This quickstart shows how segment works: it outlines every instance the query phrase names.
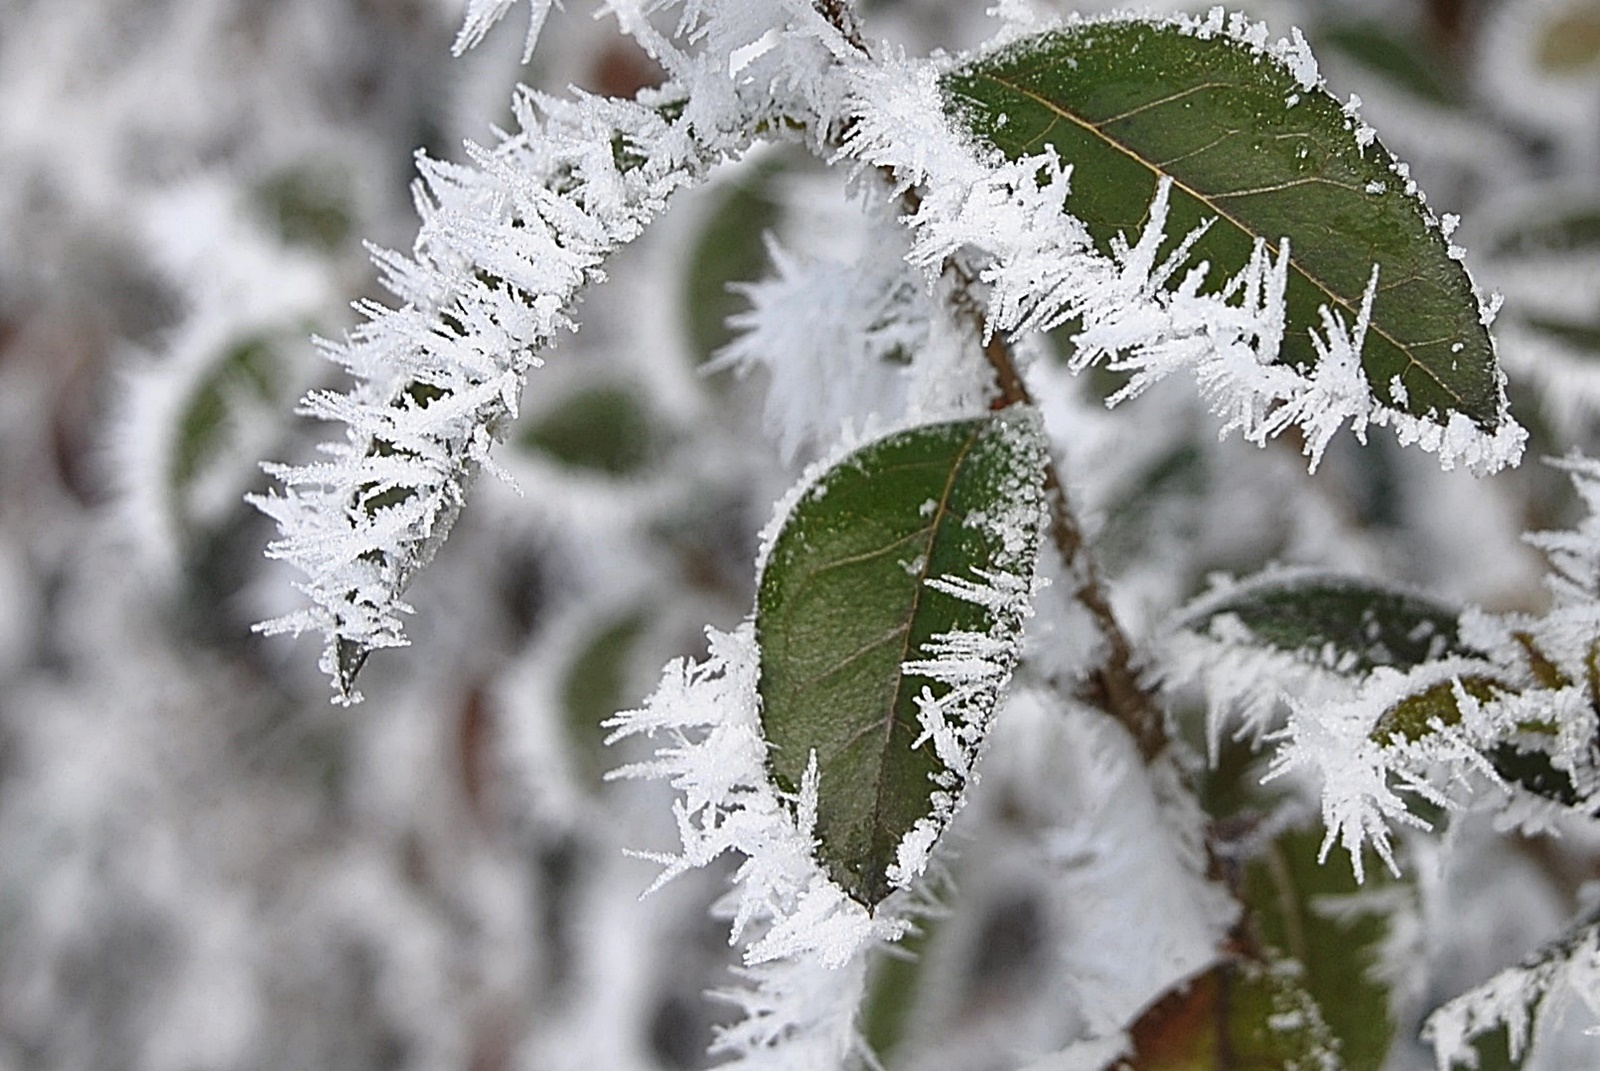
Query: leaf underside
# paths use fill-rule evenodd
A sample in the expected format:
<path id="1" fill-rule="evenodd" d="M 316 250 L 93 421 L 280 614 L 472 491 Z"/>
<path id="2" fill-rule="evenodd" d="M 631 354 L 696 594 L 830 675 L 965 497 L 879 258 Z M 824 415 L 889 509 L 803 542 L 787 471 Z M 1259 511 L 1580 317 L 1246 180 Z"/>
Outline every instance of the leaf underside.
<path id="1" fill-rule="evenodd" d="M 1280 577 L 1266 576 L 1201 600 L 1182 615 L 1180 625 L 1202 633 L 1226 614 L 1244 628 L 1238 640 L 1305 656 L 1351 672 L 1366 673 L 1379 666 L 1409 669 L 1444 656 L 1477 654 L 1459 641 L 1457 611 L 1440 602 L 1364 579 L 1317 573 L 1291 573 Z"/>
<path id="2" fill-rule="evenodd" d="M 936 636 L 958 630 L 992 634 L 998 624 L 990 610 L 927 585 L 930 578 L 979 576 L 983 572 L 1030 578 L 1038 545 L 1039 508 L 1045 452 L 1036 422 L 1028 415 L 1010 414 L 925 426 L 891 435 L 848 456 L 804 492 L 776 538 L 760 582 L 756 619 L 760 650 L 760 697 L 772 772 L 781 790 L 795 792 L 815 751 L 821 784 L 816 827 L 819 861 L 839 885 L 862 903 L 874 905 L 893 891 L 888 872 L 904 834 L 935 812 L 935 793 L 957 789 L 930 743 L 911 747 L 922 733 L 915 697 L 927 687 L 936 697 L 949 689 L 903 669 Z"/>
<path id="3" fill-rule="evenodd" d="M 1362 361 L 1372 391 L 1383 404 L 1443 423 L 1460 411 L 1484 429 L 1500 424 L 1501 404 L 1493 347 L 1470 280 L 1424 205 L 1380 142 L 1359 146 L 1351 118 L 1325 89 L 1304 89 L 1284 63 L 1227 36 L 1195 37 L 1172 25 L 1111 21 L 1079 25 L 1021 42 L 944 77 L 947 104 L 975 135 L 1014 159 L 1050 148 L 1073 167 L 1068 210 L 1083 220 L 1103 252 L 1119 234 L 1136 240 L 1162 175 L 1172 177 L 1167 249 L 1207 219 L 1215 222 L 1194 247 L 1190 263 L 1210 262 L 1214 287 L 1244 267 L 1258 236 L 1275 251 L 1286 236 L 1290 245 L 1286 330 L 1279 358 L 1305 370 L 1317 361 L 1309 330 L 1321 326 L 1320 307 L 1354 324 L 1375 262 L 1380 274 Z M 1404 389 L 1404 402 L 1391 390 L 1397 376 Z"/>

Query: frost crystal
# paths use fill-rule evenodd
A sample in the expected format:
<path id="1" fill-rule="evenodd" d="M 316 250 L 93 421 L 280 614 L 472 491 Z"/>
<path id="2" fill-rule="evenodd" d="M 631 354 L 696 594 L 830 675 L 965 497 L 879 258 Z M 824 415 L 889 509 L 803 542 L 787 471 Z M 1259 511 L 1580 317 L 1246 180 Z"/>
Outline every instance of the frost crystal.
<path id="1" fill-rule="evenodd" d="M 652 759 L 614 771 L 611 777 L 664 779 L 682 795 L 674 806 L 681 846 L 679 853 L 640 853 L 664 866 L 652 889 L 691 868 L 702 867 L 728 852 L 741 856 L 731 914 L 731 941 L 744 942 L 745 988 L 720 994 L 746 1011 L 745 1020 L 722 1031 L 713 1049 L 737 1055 L 732 1067 L 804 1068 L 834 1066 L 860 1046 L 852 1021 L 864 987 L 866 952 L 877 944 L 899 938 L 906 926 L 883 915 L 875 916 L 828 878 L 814 858 L 814 829 L 819 783 L 814 755 L 795 799 L 781 796 L 768 778 L 757 701 L 758 653 L 752 624 L 748 621 L 730 634 L 708 629 L 710 656 L 704 663 L 672 662 L 644 707 L 610 719 L 611 743 L 634 735 L 661 739 Z"/>
<path id="2" fill-rule="evenodd" d="M 1478 1058 L 1474 1040 L 1503 1026 L 1507 1032 L 1509 1057 L 1518 1066 L 1529 1048 L 1537 1048 L 1539 1038 L 1553 1031 L 1574 999 L 1582 1003 L 1592 1018 L 1600 1019 L 1600 926 L 1590 920 L 1517 966 L 1499 973 L 1483 984 L 1441 1006 L 1424 1023 L 1423 1037 L 1432 1043 L 1439 1071 L 1458 1066 L 1477 1066 Z"/>
<path id="3" fill-rule="evenodd" d="M 669 83 L 630 102 L 582 95 L 565 101 L 522 90 L 513 103 L 521 130 L 490 149 L 470 145 L 467 167 L 423 158 L 416 198 L 423 224 L 410 255 L 374 251 L 398 306 L 361 303 L 369 322 L 324 351 L 358 380 L 351 393 L 315 392 L 304 400 L 304 414 L 347 425 L 346 441 L 327 444 L 325 462 L 268 466 L 283 488 L 254 501 L 279 524 L 281 536 L 268 551 L 299 568 L 313 606 L 261 625 L 263 633 L 320 631 L 327 642 L 321 664 L 333 679 L 338 701 L 356 701 L 353 679 L 369 651 L 405 644 L 400 594 L 443 542 L 492 446 L 515 419 L 525 379 L 559 330 L 574 327 L 566 312 L 584 286 L 601 278 L 605 257 L 640 234 L 676 191 L 699 180 L 712 163 L 745 149 L 759 127 L 784 113 L 820 116 L 817 129 L 826 129 L 834 102 L 822 72 L 828 57 L 850 47 L 816 11 L 799 0 L 759 5 L 707 1 L 686 4 L 674 35 L 661 33 L 644 15 L 666 5 L 614 2 L 608 9 L 669 74 Z M 509 7 L 504 0 L 474 0 L 461 39 L 468 45 Z M 774 45 L 730 74 L 732 53 L 769 39 Z M 534 0 L 535 30 L 550 0 Z"/>

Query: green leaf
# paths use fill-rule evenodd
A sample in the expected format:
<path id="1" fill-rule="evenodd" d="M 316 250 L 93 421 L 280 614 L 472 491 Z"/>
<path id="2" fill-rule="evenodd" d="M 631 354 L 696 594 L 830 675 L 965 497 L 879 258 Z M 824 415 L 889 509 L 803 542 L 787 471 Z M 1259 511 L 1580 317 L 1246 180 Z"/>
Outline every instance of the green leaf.
<path id="1" fill-rule="evenodd" d="M 784 791 L 797 791 L 814 752 L 821 782 L 817 821 L 819 862 L 850 895 L 870 906 L 889 895 L 900 842 L 921 819 L 941 827 L 965 771 L 950 769 L 931 741 L 912 747 L 923 734 L 917 699 L 920 695 L 959 700 L 960 710 L 949 712 L 965 750 L 975 750 L 1015 658 L 1015 636 L 1038 550 L 1046 450 L 1035 414 L 1014 409 L 995 416 L 913 428 L 864 447 L 831 468 L 803 492 L 775 539 L 760 581 L 756 610 L 762 714 L 775 780 Z M 930 642 L 953 631 L 985 634 L 998 642 L 986 661 L 987 675 L 954 689 L 914 663 L 931 655 Z M 951 593 L 944 580 L 984 582 L 994 590 L 1019 589 L 992 609 Z"/>
<path id="2" fill-rule="evenodd" d="M 1586 198 L 1575 198 L 1568 194 L 1541 196 L 1535 210 L 1518 223 L 1501 228 L 1484 250 L 1495 257 L 1516 258 L 1548 257 L 1568 254 L 1590 257 L 1600 251 L 1600 206 Z"/>
<path id="3" fill-rule="evenodd" d="M 231 414 L 239 403 L 261 403 L 276 407 L 285 391 L 284 372 L 274 338 L 256 335 L 237 342 L 224 352 L 214 366 L 196 382 L 179 420 L 176 443 L 170 460 L 170 484 L 180 501 L 204 468 L 227 446 Z"/>
<path id="4" fill-rule="evenodd" d="M 1381 715 L 1371 734 L 1371 740 L 1385 746 L 1396 741 L 1414 742 L 1432 734 L 1437 726 L 1458 725 L 1463 717 L 1455 691 L 1457 683 L 1470 697 L 1485 704 L 1507 691 L 1501 683 L 1485 676 L 1465 676 L 1458 679 L 1441 682 L 1403 699 Z"/>
<path id="5" fill-rule="evenodd" d="M 610 764 L 604 744 L 607 732 L 602 723 L 639 696 L 629 696 L 630 661 L 649 620 L 641 608 L 606 622 L 597 630 L 568 666 L 562 683 L 561 696 L 565 710 L 569 750 L 575 765 L 592 786 L 599 787 Z"/>
<path id="6" fill-rule="evenodd" d="M 1309 334 L 1324 305 L 1354 324 L 1375 262 L 1381 269 L 1362 361 L 1370 386 L 1381 403 L 1444 423 L 1455 411 L 1490 429 L 1502 420 L 1494 351 L 1471 282 L 1417 193 L 1381 143 L 1360 144 L 1355 123 L 1325 89 L 1303 87 L 1285 63 L 1228 36 L 1197 37 L 1172 24 L 1098 20 L 1019 42 L 944 77 L 947 105 L 979 139 L 1016 158 L 1052 147 L 1073 169 L 1068 209 L 1084 221 L 1103 251 L 1119 234 L 1137 238 L 1162 175 L 1172 178 L 1169 248 L 1205 220 L 1215 221 L 1194 249 L 1190 262 L 1210 261 L 1216 283 L 1242 269 L 1258 236 L 1275 249 L 1288 237 L 1291 254 L 1282 359 L 1304 369 L 1317 360 Z M 1395 380 L 1404 386 L 1404 403 L 1393 394 Z"/>
<path id="7" fill-rule="evenodd" d="M 727 323 L 729 317 L 744 310 L 749 303 L 729 285 L 756 280 L 768 263 L 763 235 L 779 222 L 780 212 L 772 186 L 773 177 L 782 169 L 778 161 L 767 161 L 741 180 L 729 185 L 711 208 L 707 222 L 691 253 L 684 292 L 692 350 L 702 363 L 730 341 L 734 335 Z"/>
<path id="8" fill-rule="evenodd" d="M 1351 896 L 1361 891 L 1350 868 L 1320 864 L 1321 830 L 1293 830 L 1278 836 L 1246 870 L 1241 892 L 1258 941 L 1302 965 L 1301 985 L 1317 1002 L 1333 1035 L 1338 1038 L 1345 1065 L 1353 1071 L 1375 1071 L 1383 1065 L 1397 1028 L 1390 1015 L 1388 988 L 1371 977 L 1370 969 L 1388 932 L 1388 919 L 1375 911 L 1341 917 L 1328 913 L 1326 898 Z"/>
<path id="9" fill-rule="evenodd" d="M 1193 631 L 1225 636 L 1228 641 L 1279 649 L 1348 672 L 1367 672 L 1381 665 L 1407 669 L 1449 655 L 1475 655 L 1459 640 L 1457 611 L 1434 600 L 1367 580 L 1321 573 L 1296 571 L 1265 575 L 1202 598 L 1183 611 L 1176 624 Z"/>
<path id="10" fill-rule="evenodd" d="M 1136 1071 L 1236 1071 L 1256 1068 L 1289 1071 L 1337 1071 L 1347 1066 L 1340 1060 L 1338 1047 L 1315 1000 L 1302 988 L 1295 963 L 1281 960 L 1266 965 L 1245 961 L 1224 963 L 1195 978 L 1148 1009 L 1129 1031 L 1135 1054 L 1122 1065 Z"/>
<path id="11" fill-rule="evenodd" d="M 531 426 L 518 440 L 522 447 L 544 452 L 564 465 L 623 477 L 645 467 L 659 447 L 658 434 L 649 413 L 636 395 L 624 388 L 605 386 L 578 392 Z"/>
<path id="12" fill-rule="evenodd" d="M 255 199 L 259 208 L 286 243 L 306 245 L 323 252 L 333 252 L 348 243 L 354 226 L 349 205 L 348 181 L 335 174 L 304 169 L 284 171 L 269 178 L 255 190 Z"/>

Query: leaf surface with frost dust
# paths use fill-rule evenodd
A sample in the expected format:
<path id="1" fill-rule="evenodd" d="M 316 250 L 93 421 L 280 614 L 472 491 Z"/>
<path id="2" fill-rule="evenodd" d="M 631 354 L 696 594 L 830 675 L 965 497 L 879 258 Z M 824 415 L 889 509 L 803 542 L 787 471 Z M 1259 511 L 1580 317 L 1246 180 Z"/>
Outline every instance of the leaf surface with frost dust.
<path id="1" fill-rule="evenodd" d="M 1009 410 L 996 416 L 918 427 L 890 435 L 842 459 L 806 489 L 779 530 L 761 576 L 756 612 L 763 728 L 771 748 L 770 766 L 781 789 L 797 791 L 814 752 L 820 777 L 816 831 L 819 860 L 833 879 L 862 904 L 875 905 L 893 890 L 903 842 L 919 824 L 929 843 L 947 818 L 1015 658 L 1015 638 L 1029 593 L 1040 535 L 1045 445 L 1035 415 Z M 929 702 L 953 698 L 944 732 L 925 734 Z"/>
<path id="2" fill-rule="evenodd" d="M 1167 248 L 1208 220 L 1211 226 L 1192 248 L 1188 264 L 1210 263 L 1210 281 L 1229 278 L 1245 265 L 1258 238 L 1277 251 L 1285 238 L 1290 246 L 1286 327 L 1279 358 L 1305 370 L 1318 360 L 1309 330 L 1322 327 L 1321 307 L 1354 325 L 1376 263 L 1380 271 L 1361 363 L 1371 390 L 1382 404 L 1444 424 L 1457 411 L 1484 429 L 1498 427 L 1506 418 L 1493 347 L 1472 283 L 1444 233 L 1401 166 L 1366 127 L 1321 87 L 1308 53 L 1291 54 L 1291 61 L 1223 33 L 1200 33 L 1177 24 L 1111 20 L 1084 23 L 1022 41 L 948 74 L 943 83 L 948 108 L 980 139 L 1013 159 L 1051 149 L 1073 168 L 1067 208 L 1083 221 L 1104 252 L 1119 235 L 1136 240 L 1163 175 L 1172 179 Z"/>
<path id="3" fill-rule="evenodd" d="M 1367 672 L 1381 665 L 1408 669 L 1447 655 L 1475 655 L 1458 637 L 1458 611 L 1436 600 L 1366 579 L 1303 571 L 1289 571 L 1258 577 L 1207 596 L 1190 605 L 1177 620 L 1180 626 L 1226 642 L 1276 649 L 1347 672 Z"/>

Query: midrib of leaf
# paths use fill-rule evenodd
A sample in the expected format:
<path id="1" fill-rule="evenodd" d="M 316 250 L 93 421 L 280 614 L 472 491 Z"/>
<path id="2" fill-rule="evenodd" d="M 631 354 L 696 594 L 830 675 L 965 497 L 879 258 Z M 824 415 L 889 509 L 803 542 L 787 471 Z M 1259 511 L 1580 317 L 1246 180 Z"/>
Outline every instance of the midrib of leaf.
<path id="1" fill-rule="evenodd" d="M 1060 107 L 1057 103 L 1021 85 L 984 70 L 973 70 L 973 74 L 1027 98 L 1042 106 L 1058 119 L 1072 123 L 1144 168 L 1158 178 L 1164 175 L 1179 189 L 1244 233 L 1256 237 L 1256 231 L 1217 204 L 1216 200 L 1276 192 L 1296 186 L 1322 184 L 1358 192 L 1356 188 L 1319 175 L 1283 183 L 1275 186 L 1207 195 L 1164 169 L 1164 164 L 1153 164 L 1134 148 L 1112 136 L 1103 127 L 1170 104 L 1204 90 L 1236 88 L 1230 83 L 1212 82 L 1189 87 L 1156 101 L 1148 102 L 1098 122 L 1092 122 Z M 1408 369 L 1416 368 L 1461 406 L 1468 405 L 1463 397 L 1413 356 L 1412 348 L 1429 343 L 1403 344 L 1376 322 L 1370 322 L 1367 331 L 1384 339 L 1406 358 Z M 1308 271 L 1292 253 L 1288 267 L 1326 298 L 1329 305 L 1344 311 L 1353 323 L 1358 312 L 1320 278 Z M 1217 140 L 1166 161 L 1167 165 L 1212 149 L 1228 138 L 1244 132 L 1235 129 Z M 1405 276 L 1398 280 L 1379 280 L 1379 292 L 1411 280 L 1416 276 Z M 1276 256 L 1280 245 L 1270 236 L 1261 233 L 1260 238 Z M 1047 128 L 1028 143 L 1043 141 L 1050 132 Z"/>

